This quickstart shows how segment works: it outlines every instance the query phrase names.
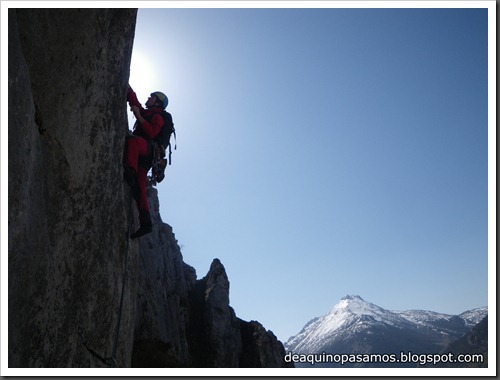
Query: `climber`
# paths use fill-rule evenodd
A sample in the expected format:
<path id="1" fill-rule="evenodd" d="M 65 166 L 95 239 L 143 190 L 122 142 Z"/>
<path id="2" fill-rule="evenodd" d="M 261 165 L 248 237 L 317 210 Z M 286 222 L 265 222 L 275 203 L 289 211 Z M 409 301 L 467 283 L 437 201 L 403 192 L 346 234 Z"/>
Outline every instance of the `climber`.
<path id="1" fill-rule="evenodd" d="M 134 125 L 133 133 L 126 138 L 124 159 L 125 179 L 128 184 L 132 189 L 132 193 L 135 200 L 139 214 L 140 228 L 130 236 L 133 239 L 152 232 L 152 224 L 149 205 L 146 192 L 146 188 L 147 174 L 152 165 L 153 153 L 153 146 L 152 141 L 160 132 L 165 122 L 161 112 L 168 106 L 168 97 L 163 93 L 158 91 L 152 93 L 145 104 L 146 108 L 143 107 L 138 100 L 136 94 L 129 85 L 127 96 L 127 100 L 137 120 Z"/>

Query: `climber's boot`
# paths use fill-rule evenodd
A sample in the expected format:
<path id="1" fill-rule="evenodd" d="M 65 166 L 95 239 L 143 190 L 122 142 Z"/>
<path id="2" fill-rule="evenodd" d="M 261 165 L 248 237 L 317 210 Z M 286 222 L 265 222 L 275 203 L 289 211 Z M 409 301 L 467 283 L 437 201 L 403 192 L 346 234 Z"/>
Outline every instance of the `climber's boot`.
<path id="1" fill-rule="evenodd" d="M 140 237 L 144 235 L 152 232 L 152 223 L 150 213 L 148 210 L 140 210 L 139 213 L 140 228 L 134 233 L 131 235 L 131 239 L 134 239 Z"/>

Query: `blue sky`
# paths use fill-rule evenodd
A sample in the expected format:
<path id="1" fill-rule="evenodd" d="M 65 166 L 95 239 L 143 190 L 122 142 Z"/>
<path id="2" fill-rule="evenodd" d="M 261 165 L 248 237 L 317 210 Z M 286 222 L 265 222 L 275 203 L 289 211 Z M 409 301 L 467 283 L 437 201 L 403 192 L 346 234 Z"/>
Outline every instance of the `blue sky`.
<path id="1" fill-rule="evenodd" d="M 151 91 L 160 90 L 168 95 L 178 138 L 172 166 L 167 169 L 166 179 L 158 186 L 162 219 L 173 227 L 186 263 L 193 266 L 201 279 L 215 256 L 221 260 L 230 278 L 230 302 L 240 319 L 257 320 L 284 342 L 312 318 L 324 314 L 346 294 L 356 294 L 389 310 L 424 309 L 453 314 L 488 305 L 488 34 L 486 9 L 139 9 L 130 82 L 143 104 Z"/>

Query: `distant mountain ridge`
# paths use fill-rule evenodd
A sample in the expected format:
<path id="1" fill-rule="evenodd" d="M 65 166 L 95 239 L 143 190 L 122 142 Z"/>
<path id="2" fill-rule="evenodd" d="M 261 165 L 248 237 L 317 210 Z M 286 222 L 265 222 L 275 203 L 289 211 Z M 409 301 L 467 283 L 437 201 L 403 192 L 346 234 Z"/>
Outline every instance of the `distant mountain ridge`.
<path id="1" fill-rule="evenodd" d="M 443 352 L 450 352 L 456 355 L 461 354 L 481 354 L 483 360 L 482 362 L 446 363 L 439 363 L 438 367 L 481 367 L 486 368 L 488 365 L 488 316 L 486 316 L 477 324 L 473 327 L 471 331 L 459 339 L 449 344 Z"/>
<path id="2" fill-rule="evenodd" d="M 487 307 L 478 308 L 464 312 L 458 315 L 451 315 L 423 310 L 391 311 L 364 300 L 359 295 L 349 295 L 344 297 L 324 316 L 311 319 L 297 335 L 291 337 L 285 344 L 286 351 L 298 354 L 339 353 L 352 354 L 360 353 L 399 354 L 403 352 L 410 352 L 416 354 L 422 354 L 439 353 L 451 343 L 457 340 L 466 334 L 487 315 Z M 338 366 L 333 364 L 324 364 L 316 366 Z M 365 364 L 361 366 L 381 366 Z"/>

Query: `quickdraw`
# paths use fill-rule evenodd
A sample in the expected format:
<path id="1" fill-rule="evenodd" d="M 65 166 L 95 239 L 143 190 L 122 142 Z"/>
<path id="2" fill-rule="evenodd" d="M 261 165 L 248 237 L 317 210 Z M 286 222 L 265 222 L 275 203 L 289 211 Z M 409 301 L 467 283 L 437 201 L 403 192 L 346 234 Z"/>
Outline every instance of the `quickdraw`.
<path id="1" fill-rule="evenodd" d="M 160 183 L 164 179 L 165 175 L 165 170 L 168 163 L 167 159 L 164 156 L 164 151 L 163 147 L 159 144 L 153 141 L 153 149 L 152 172 L 152 178 L 155 182 Z"/>

